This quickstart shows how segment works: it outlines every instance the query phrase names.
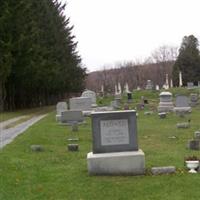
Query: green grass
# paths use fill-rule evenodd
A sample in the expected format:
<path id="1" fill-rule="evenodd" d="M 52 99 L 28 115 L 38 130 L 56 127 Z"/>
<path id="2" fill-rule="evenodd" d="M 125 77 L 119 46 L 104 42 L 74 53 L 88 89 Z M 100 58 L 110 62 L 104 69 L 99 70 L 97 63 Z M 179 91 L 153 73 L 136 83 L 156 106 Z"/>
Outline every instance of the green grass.
<path id="1" fill-rule="evenodd" d="M 145 153 L 147 175 L 143 176 L 89 176 L 87 170 L 86 155 L 92 148 L 91 123 L 89 118 L 86 124 L 79 126 L 78 136 L 80 139 L 78 142 L 80 150 L 77 152 L 67 152 L 67 146 L 68 142 L 67 139 L 71 134 L 71 129 L 67 126 L 59 126 L 55 121 L 55 113 L 51 113 L 45 118 L 30 128 L 23 134 L 16 138 L 16 140 L 0 151 L 0 199 L 5 200 L 33 200 L 37 199 L 46 200 L 57 200 L 66 199 L 72 200 L 100 200 L 104 199 L 113 200 L 183 200 L 191 199 L 194 200 L 199 199 L 200 191 L 198 187 L 200 180 L 200 174 L 188 174 L 183 161 L 185 156 L 190 155 L 195 155 L 200 156 L 200 152 L 186 149 L 186 142 L 193 137 L 193 133 L 200 128 L 199 119 L 200 107 L 193 109 L 192 113 L 184 118 L 180 118 L 173 114 L 169 114 L 166 119 L 159 119 L 156 113 L 152 115 L 144 115 L 144 111 L 139 111 L 138 124 L 138 134 L 139 146 Z M 154 176 L 149 172 L 151 167 L 156 166 L 167 166 L 172 165 L 176 166 L 177 170 L 176 174 Z M 190 117 L 191 121 L 191 128 L 187 129 L 176 129 L 176 122 L 186 122 Z M 29 147 L 33 144 L 40 144 L 44 146 L 45 152 L 32 152 Z M 151 102 L 150 106 L 155 105 L 157 101 L 155 96 L 149 96 L 144 92 Z M 176 136 L 178 139 L 170 139 L 169 136 Z M 147 105 L 146 111 L 150 109 Z"/>

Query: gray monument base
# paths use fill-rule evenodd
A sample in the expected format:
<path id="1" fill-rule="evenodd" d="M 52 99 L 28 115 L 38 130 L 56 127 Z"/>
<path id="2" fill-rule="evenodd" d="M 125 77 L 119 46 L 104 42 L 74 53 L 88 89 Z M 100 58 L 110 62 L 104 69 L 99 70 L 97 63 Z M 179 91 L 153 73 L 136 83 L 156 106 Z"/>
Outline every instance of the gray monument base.
<path id="1" fill-rule="evenodd" d="M 118 152 L 114 153 L 103 153 L 93 154 L 93 152 L 88 153 L 87 156 L 88 171 L 90 175 L 143 175 L 145 172 L 145 155 L 143 151 L 141 149 L 137 151 Z"/>
<path id="2" fill-rule="evenodd" d="M 159 113 L 162 112 L 172 112 L 174 108 L 173 103 L 169 102 L 164 102 L 160 103 L 158 107 L 158 111 Z"/>
<path id="3" fill-rule="evenodd" d="M 183 112 L 186 113 L 190 113 L 192 111 L 191 107 L 174 107 L 174 112 L 177 113 Z"/>

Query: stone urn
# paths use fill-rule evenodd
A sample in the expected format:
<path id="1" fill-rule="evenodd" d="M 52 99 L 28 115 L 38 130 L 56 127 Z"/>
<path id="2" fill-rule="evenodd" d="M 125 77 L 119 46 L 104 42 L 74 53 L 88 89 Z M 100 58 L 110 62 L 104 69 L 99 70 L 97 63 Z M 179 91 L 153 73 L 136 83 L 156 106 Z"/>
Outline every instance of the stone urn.
<path id="1" fill-rule="evenodd" d="M 199 160 L 186 160 L 185 162 L 188 169 L 189 169 L 189 173 L 197 173 L 196 169 L 198 168 L 199 164 Z"/>

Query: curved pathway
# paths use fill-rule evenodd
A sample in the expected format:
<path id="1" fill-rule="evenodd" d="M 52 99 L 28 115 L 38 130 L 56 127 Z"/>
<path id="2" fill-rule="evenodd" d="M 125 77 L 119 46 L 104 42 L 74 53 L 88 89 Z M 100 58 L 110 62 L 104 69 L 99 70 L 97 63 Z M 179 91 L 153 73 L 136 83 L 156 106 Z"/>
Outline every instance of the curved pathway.
<path id="1" fill-rule="evenodd" d="M 23 116 L 11 119 L 12 120 L 6 120 L 8 121 L 2 122 L 0 124 L 0 149 L 4 147 L 6 145 L 13 141 L 15 137 L 22 133 L 26 130 L 31 126 L 46 116 L 48 114 L 44 114 L 44 115 L 35 116 L 28 120 L 17 125 L 17 126 L 7 129 L 2 129 L 6 126 L 26 116 Z"/>

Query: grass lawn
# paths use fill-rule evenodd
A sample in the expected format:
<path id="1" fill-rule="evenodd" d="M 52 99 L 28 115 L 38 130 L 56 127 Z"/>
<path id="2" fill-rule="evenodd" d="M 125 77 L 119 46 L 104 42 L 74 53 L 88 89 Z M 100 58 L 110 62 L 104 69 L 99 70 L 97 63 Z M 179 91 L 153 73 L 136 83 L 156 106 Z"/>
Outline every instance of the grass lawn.
<path id="1" fill-rule="evenodd" d="M 79 126 L 78 136 L 80 140 L 78 142 L 80 150 L 77 152 L 67 152 L 67 146 L 68 142 L 67 139 L 71 133 L 71 128 L 66 126 L 60 126 L 55 121 L 55 112 L 51 112 L 48 116 L 30 128 L 13 142 L 0 151 L 0 199 L 5 200 L 36 200 L 34 199 L 49 200 L 95 200 L 99 199 L 118 200 L 183 200 L 193 199 L 196 200 L 200 198 L 200 191 L 199 187 L 200 179 L 200 174 L 188 174 L 183 161 L 185 156 L 190 155 L 196 155 L 200 157 L 200 152 L 186 149 L 186 142 L 193 137 L 193 133 L 200 128 L 200 105 L 192 110 L 192 113 L 184 118 L 180 118 L 173 114 L 169 114 L 166 119 L 160 119 L 156 113 L 151 115 L 144 115 L 144 111 L 139 111 L 138 124 L 138 132 L 139 146 L 145 153 L 147 175 L 143 176 L 89 176 L 87 170 L 86 155 L 90 152 L 92 147 L 91 126 L 90 119 L 87 119 L 87 123 Z M 168 166 L 173 164 L 177 169 L 177 174 L 153 176 L 150 172 L 150 168 L 154 166 Z M 140 92 L 134 94 L 137 102 L 141 94 L 149 98 L 150 104 L 145 110 L 156 109 L 158 98 L 158 93 Z M 191 118 L 191 127 L 188 129 L 176 129 L 176 122 L 184 122 Z M 33 144 L 41 144 L 45 147 L 45 152 L 32 152 L 29 146 Z M 176 139 L 170 139 L 169 136 L 176 136 Z"/>

